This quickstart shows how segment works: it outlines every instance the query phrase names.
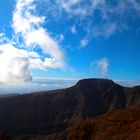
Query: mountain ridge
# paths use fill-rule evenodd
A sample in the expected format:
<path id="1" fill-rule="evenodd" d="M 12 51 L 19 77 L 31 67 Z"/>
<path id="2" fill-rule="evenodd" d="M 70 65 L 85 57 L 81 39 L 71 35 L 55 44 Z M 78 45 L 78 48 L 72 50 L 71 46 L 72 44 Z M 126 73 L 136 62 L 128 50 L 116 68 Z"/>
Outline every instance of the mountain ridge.
<path id="1" fill-rule="evenodd" d="M 10 136 L 31 135 L 49 135 L 62 132 L 70 127 L 74 124 L 83 120 L 92 119 L 105 113 L 113 111 L 119 109 L 127 108 L 140 103 L 140 86 L 135 87 L 133 88 L 129 88 L 123 87 L 115 83 L 111 80 L 103 79 L 85 79 L 77 82 L 77 84 L 69 88 L 47 92 L 38 92 L 35 94 L 16 95 L 18 96 L 10 97 L 0 98 L 0 132 L 4 132 Z"/>

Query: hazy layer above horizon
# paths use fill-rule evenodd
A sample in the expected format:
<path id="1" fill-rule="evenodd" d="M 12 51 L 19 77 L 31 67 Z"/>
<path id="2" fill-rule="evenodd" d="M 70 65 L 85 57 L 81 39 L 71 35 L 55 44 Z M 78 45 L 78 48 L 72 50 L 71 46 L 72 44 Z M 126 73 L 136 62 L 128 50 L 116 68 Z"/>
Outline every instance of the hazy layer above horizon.
<path id="1" fill-rule="evenodd" d="M 7 94 L 14 93 L 18 93 L 22 94 L 27 93 L 39 91 L 45 91 L 59 89 L 65 88 L 69 87 L 73 85 L 77 82 L 77 80 L 71 79 L 53 79 L 39 78 L 35 78 L 31 81 L 33 82 L 21 84 L 0 84 L 0 94 Z"/>
<path id="2" fill-rule="evenodd" d="M 52 90 L 65 88 L 70 87 L 74 85 L 75 85 L 78 80 L 79 79 L 55 79 L 39 78 L 33 78 L 32 82 L 23 84 L 13 84 L 15 85 L 9 84 L 0 84 L 0 94 L 9 94 L 16 93 L 23 94 L 32 92 L 41 91 L 47 91 Z M 116 80 L 115 82 L 123 86 L 130 87 L 138 85 L 140 85 L 140 81 L 130 81 Z"/>

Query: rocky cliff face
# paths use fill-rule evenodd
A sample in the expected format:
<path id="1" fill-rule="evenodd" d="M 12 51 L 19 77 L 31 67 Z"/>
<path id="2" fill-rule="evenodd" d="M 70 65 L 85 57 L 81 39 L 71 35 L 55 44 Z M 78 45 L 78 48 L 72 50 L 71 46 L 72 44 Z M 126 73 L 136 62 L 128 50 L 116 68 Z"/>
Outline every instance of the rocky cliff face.
<path id="1" fill-rule="evenodd" d="M 63 132 L 68 129 L 82 120 L 92 119 L 107 112 L 132 106 L 132 105 L 136 105 L 140 103 L 140 88 L 139 86 L 132 88 L 126 88 L 119 85 L 110 80 L 104 79 L 87 79 L 85 80 L 80 80 L 75 86 L 65 89 L 61 90 L 57 90 L 49 92 L 41 92 L 30 94 L 23 95 L 19 95 L 12 97 L 6 97 L 0 98 L 0 132 L 4 132 L 10 136 L 43 135 L 49 135 Z"/>

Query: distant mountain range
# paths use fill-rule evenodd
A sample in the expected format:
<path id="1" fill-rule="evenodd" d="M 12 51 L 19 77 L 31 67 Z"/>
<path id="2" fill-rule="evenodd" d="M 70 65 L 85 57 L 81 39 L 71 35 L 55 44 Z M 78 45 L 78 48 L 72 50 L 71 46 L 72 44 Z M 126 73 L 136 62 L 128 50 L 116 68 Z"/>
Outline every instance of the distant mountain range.
<path id="1" fill-rule="evenodd" d="M 64 139 L 73 140 L 83 140 L 98 139 L 104 140 L 108 138 L 111 139 L 114 134 L 116 138 L 116 140 L 127 135 L 126 133 L 131 131 L 130 137 L 133 137 L 133 133 L 136 132 L 135 121 L 139 120 L 138 121 L 138 131 L 140 126 L 139 115 L 140 108 L 138 105 L 140 102 L 140 86 L 129 88 L 123 87 L 115 83 L 111 80 L 103 79 L 85 79 L 77 82 L 77 84 L 72 87 L 66 89 L 58 90 L 47 92 L 40 92 L 29 94 L 21 95 L 17 95 L 9 97 L 4 97 L 0 98 L 0 128 L 1 136 L 10 139 L 7 135 L 13 137 L 17 140 L 25 139 L 26 140 L 30 139 L 43 140 L 66 140 Z M 131 125 L 134 126 L 133 131 Z M 130 108 L 135 105 L 136 107 Z M 102 135 L 99 134 L 102 133 Z"/>

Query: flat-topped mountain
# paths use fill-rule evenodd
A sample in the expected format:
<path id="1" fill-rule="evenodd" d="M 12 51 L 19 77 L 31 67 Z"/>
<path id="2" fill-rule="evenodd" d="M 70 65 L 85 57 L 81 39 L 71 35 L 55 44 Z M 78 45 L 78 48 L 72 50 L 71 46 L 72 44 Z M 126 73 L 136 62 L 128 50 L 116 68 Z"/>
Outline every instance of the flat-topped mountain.
<path id="1" fill-rule="evenodd" d="M 132 105 L 136 105 L 140 103 L 140 88 L 139 86 L 131 88 L 126 88 L 119 85 L 115 83 L 111 80 L 103 79 L 83 79 L 85 80 L 80 80 L 77 84 L 72 87 L 66 89 L 58 90 L 47 92 L 39 92 L 30 94 L 20 95 L 15 96 L 11 97 L 0 98 L 0 132 L 4 132 L 10 136 L 43 135 L 47 135 L 62 132 L 81 120 L 92 119 L 107 112 L 132 106 Z"/>

